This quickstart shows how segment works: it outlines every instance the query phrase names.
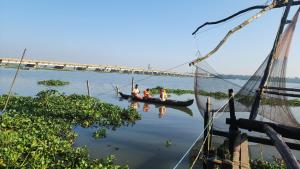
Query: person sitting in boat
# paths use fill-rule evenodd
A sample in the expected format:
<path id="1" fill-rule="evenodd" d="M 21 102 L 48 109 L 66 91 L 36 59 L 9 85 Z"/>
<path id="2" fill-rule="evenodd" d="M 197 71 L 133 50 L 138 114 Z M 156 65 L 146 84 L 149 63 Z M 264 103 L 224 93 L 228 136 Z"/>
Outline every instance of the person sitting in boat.
<path id="1" fill-rule="evenodd" d="M 149 88 L 148 88 L 145 90 L 144 90 L 143 94 L 144 92 L 144 97 L 142 98 L 147 99 L 151 98 L 151 93 Z"/>
<path id="2" fill-rule="evenodd" d="M 162 101 L 166 101 L 167 99 L 167 94 L 165 89 L 163 88 L 161 88 L 160 91 L 160 100 Z"/>
<path id="3" fill-rule="evenodd" d="M 139 93 L 140 93 L 140 92 L 138 88 L 138 84 L 136 84 L 131 93 L 133 97 L 137 98 L 142 99 L 142 95 L 141 97 Z"/>

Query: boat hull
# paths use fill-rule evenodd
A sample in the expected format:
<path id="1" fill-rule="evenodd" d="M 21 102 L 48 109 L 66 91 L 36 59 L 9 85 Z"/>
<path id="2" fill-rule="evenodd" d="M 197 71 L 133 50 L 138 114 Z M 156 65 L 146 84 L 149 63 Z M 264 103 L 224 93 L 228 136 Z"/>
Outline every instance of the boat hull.
<path id="1" fill-rule="evenodd" d="M 118 93 L 120 94 L 122 98 L 127 99 L 131 98 L 133 100 L 141 102 L 157 104 L 165 105 L 178 106 L 185 106 L 185 107 L 189 106 L 193 104 L 194 99 L 193 99 L 186 101 L 179 101 L 168 99 L 165 101 L 161 101 L 160 99 L 156 98 L 142 99 L 134 97 L 133 97 L 130 95 L 122 94 L 124 93 L 120 92 Z"/>

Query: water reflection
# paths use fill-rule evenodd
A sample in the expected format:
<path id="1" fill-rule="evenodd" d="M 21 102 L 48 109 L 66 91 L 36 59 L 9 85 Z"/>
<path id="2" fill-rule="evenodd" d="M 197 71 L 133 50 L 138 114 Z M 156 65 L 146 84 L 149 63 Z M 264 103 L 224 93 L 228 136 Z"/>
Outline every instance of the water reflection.
<path id="1" fill-rule="evenodd" d="M 132 101 L 130 107 L 134 109 L 138 109 L 140 107 L 139 102 L 137 102 L 133 101 L 133 103 Z"/>
<path id="2" fill-rule="evenodd" d="M 148 103 L 144 103 L 143 110 L 143 112 L 148 112 L 150 108 L 150 105 Z"/>
<path id="3" fill-rule="evenodd" d="M 166 113 L 166 107 L 164 106 L 160 106 L 159 109 L 159 118 L 162 118 Z"/>
<path id="4" fill-rule="evenodd" d="M 187 107 L 177 106 L 173 106 L 159 105 L 155 104 L 143 103 L 142 112 L 149 112 L 151 109 L 153 107 L 149 105 L 154 105 L 154 109 L 151 110 L 153 110 L 158 109 L 159 115 L 158 117 L 161 118 L 166 115 L 167 109 L 168 108 L 170 108 L 176 110 L 180 110 L 178 111 L 183 112 L 191 116 L 193 116 L 193 113 L 191 109 Z M 140 108 L 140 104 L 142 104 L 142 103 L 138 103 L 140 102 L 130 100 L 129 102 L 130 104 L 129 106 L 134 109 L 138 110 Z M 125 101 L 122 99 L 120 99 L 120 101 Z"/>

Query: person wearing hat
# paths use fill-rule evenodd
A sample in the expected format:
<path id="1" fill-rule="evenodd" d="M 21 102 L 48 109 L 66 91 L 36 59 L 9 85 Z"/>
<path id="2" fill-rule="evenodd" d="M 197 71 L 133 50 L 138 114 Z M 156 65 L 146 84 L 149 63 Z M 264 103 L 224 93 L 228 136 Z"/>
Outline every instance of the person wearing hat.
<path id="1" fill-rule="evenodd" d="M 142 96 L 139 95 L 140 92 L 138 88 L 138 84 L 136 84 L 131 93 L 133 97 L 137 98 L 142 99 Z"/>

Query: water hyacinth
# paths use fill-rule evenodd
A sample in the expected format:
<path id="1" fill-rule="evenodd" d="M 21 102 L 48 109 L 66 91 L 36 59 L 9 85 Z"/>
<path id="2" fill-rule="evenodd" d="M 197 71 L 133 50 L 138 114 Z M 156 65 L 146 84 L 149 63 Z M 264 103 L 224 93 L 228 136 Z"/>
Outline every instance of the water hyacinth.
<path id="1" fill-rule="evenodd" d="M 77 136 L 73 129 L 74 125 L 80 125 L 84 127 L 88 127 L 96 124 L 101 129 L 93 135 L 99 135 L 99 139 L 106 135 L 106 128 L 111 128 L 115 129 L 123 125 L 134 124 L 135 121 L 140 119 L 140 115 L 133 109 L 123 109 L 117 106 L 105 103 L 97 99 L 82 95 L 66 95 L 53 90 L 39 92 L 35 97 L 12 96 L 5 112 L 0 117 L 0 168 L 117 168 L 127 168 L 127 166 L 119 166 L 113 164 L 113 155 L 103 159 L 97 159 L 93 160 L 89 159 L 87 149 L 83 147 L 79 147 L 75 148 L 72 146 Z M 0 108 L 3 108 L 7 96 L 0 96 Z"/>
<path id="2" fill-rule="evenodd" d="M 70 83 L 70 82 L 58 80 L 44 80 L 36 82 L 40 85 L 51 86 L 60 86 L 69 85 Z"/>

